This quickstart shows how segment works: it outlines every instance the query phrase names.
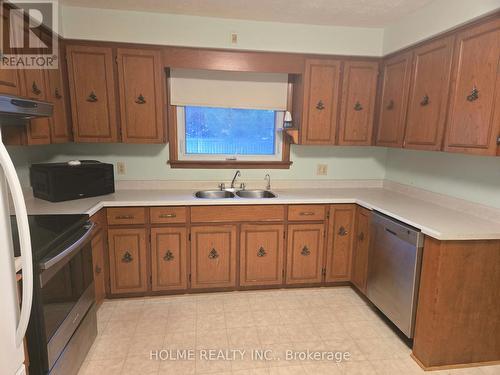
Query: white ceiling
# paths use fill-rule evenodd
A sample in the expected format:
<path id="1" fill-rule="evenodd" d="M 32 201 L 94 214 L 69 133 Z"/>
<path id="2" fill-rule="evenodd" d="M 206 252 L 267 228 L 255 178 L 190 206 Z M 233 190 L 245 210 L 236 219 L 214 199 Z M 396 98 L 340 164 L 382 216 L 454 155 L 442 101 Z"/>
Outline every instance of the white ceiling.
<path id="1" fill-rule="evenodd" d="M 277 22 L 309 24 L 316 25 L 332 25 L 362 27 L 382 27 L 396 21 L 401 17 L 414 11 L 433 1 L 434 0 L 140 0 L 59 0 L 59 3 L 65 5 L 96 8 L 130 10 L 214 17 Z"/>

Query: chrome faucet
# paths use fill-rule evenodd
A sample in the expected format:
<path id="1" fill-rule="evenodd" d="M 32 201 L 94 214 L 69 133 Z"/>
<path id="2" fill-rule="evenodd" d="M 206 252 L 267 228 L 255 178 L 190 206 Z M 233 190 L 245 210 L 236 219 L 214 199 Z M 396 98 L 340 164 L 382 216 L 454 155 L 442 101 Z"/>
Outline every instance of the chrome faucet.
<path id="1" fill-rule="evenodd" d="M 231 189 L 234 189 L 235 187 L 235 182 L 238 176 L 241 176 L 241 172 L 238 170 L 237 170 L 232 180 L 231 185 L 230 184 Z"/>
<path id="2" fill-rule="evenodd" d="M 271 178 L 269 174 L 266 174 L 264 180 L 268 181 L 267 182 L 266 186 L 266 190 L 271 190 Z"/>

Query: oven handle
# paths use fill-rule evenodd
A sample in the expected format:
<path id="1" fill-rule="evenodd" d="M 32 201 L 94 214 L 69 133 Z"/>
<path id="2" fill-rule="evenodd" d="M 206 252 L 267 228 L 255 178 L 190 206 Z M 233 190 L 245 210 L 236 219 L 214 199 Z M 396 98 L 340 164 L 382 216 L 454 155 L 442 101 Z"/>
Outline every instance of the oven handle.
<path id="1" fill-rule="evenodd" d="M 83 244 L 85 244 L 91 236 L 93 232 L 95 227 L 95 223 L 90 223 L 85 225 L 86 233 L 75 242 L 64 250 L 53 257 L 45 261 L 39 263 L 40 269 L 45 270 L 50 268 L 64 259 L 70 256 L 75 252 L 81 248 Z"/>

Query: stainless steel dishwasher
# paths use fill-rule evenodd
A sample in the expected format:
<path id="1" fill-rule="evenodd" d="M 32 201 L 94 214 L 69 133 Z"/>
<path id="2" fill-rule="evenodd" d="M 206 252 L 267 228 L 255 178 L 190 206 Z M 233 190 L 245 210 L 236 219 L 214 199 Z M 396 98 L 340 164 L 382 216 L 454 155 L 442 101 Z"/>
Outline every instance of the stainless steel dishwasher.
<path id="1" fill-rule="evenodd" d="M 371 302 L 377 306 L 407 337 L 412 338 L 414 333 L 414 325 L 419 282 L 424 235 L 417 229 L 398 221 L 378 212 L 373 213 L 371 227 L 371 245 L 369 255 L 367 290 L 367 296 Z"/>

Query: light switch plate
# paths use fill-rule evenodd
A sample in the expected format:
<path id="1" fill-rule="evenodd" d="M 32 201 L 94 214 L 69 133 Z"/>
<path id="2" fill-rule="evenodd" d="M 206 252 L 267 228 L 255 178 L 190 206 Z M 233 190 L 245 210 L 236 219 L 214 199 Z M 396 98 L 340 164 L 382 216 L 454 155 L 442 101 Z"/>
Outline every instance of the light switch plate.
<path id="1" fill-rule="evenodd" d="M 125 163 L 123 162 L 117 162 L 116 167 L 118 176 L 119 175 L 125 175 L 126 173 Z"/>

